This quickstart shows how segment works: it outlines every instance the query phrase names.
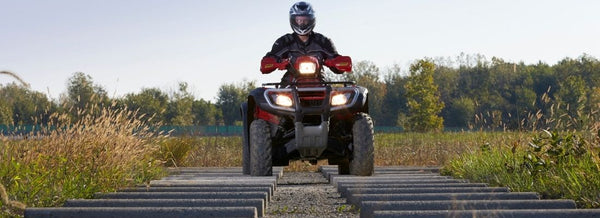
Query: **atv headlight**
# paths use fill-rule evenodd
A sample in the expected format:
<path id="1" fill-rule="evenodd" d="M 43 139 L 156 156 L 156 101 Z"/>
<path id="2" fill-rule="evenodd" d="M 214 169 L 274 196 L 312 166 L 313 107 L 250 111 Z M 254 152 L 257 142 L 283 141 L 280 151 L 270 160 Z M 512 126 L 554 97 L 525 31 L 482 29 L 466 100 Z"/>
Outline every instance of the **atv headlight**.
<path id="1" fill-rule="evenodd" d="M 332 96 L 331 101 L 331 105 L 334 106 L 345 105 L 348 101 L 351 95 L 351 93 L 340 93 Z"/>
<path id="2" fill-rule="evenodd" d="M 316 70 L 316 64 L 311 62 L 303 62 L 299 64 L 298 70 L 300 73 L 301 74 L 314 74 Z"/>
<path id="3" fill-rule="evenodd" d="M 287 107 L 291 107 L 293 104 L 293 102 L 290 96 L 278 94 L 276 95 L 275 96 L 275 104 L 276 104 L 280 106 Z"/>

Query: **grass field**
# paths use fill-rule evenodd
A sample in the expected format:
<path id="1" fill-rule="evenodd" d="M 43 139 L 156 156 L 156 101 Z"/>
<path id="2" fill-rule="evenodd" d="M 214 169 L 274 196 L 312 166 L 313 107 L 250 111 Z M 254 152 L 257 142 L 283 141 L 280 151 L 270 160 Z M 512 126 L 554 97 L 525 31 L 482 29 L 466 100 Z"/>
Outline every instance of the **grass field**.
<path id="1" fill-rule="evenodd" d="M 60 206 L 68 198 L 90 198 L 94 192 L 112 191 L 120 187 L 144 183 L 164 175 L 164 166 L 209 167 L 241 166 L 241 137 L 166 137 L 144 128 L 130 111 L 105 111 L 101 118 L 82 119 L 73 125 L 69 124 L 53 130 L 46 130 L 47 137 L 27 137 L 17 140 L 0 137 L 0 216 L 19 216 L 25 206 L 32 207 Z M 576 200 L 580 207 L 600 208 L 600 142 L 596 132 L 551 132 L 545 131 L 523 132 L 477 132 L 416 133 L 375 134 L 376 166 L 398 165 L 443 166 L 443 174 L 478 182 L 486 182 L 494 185 L 507 186 L 516 191 L 536 191 L 548 198 L 570 198 Z M 316 171 L 318 165 L 295 161 L 285 171 Z M 325 160 L 317 164 L 328 164 Z M 59 121 L 65 118 L 55 117 Z"/>
<path id="2" fill-rule="evenodd" d="M 486 143 L 499 144 L 505 141 L 520 138 L 522 134 L 502 132 L 455 132 L 451 133 L 413 133 L 375 134 L 375 147 L 376 165 L 382 166 L 397 165 L 417 165 L 422 166 L 426 165 L 437 166 L 447 163 L 451 158 L 455 158 L 464 153 L 475 150 Z M 241 137 L 229 137 L 213 136 L 211 137 L 187 137 L 173 138 L 163 141 L 162 148 L 168 159 L 167 166 L 241 166 Z M 316 166 L 311 167 L 300 161 L 296 161 L 284 170 L 317 170 Z M 327 164 L 325 160 L 318 164 Z"/>

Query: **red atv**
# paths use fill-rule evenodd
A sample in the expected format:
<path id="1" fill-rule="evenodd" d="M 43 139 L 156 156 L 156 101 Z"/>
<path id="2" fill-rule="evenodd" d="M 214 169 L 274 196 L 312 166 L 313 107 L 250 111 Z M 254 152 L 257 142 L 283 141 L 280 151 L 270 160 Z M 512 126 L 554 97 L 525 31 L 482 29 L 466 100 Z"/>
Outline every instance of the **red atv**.
<path id="1" fill-rule="evenodd" d="M 341 56 L 328 60 L 323 63 L 313 56 L 303 56 L 288 60 L 265 64 L 261 67 L 270 67 L 282 70 L 288 68 L 293 76 L 289 83 L 268 83 L 250 92 L 247 101 L 241 105 L 241 114 L 244 126 L 243 135 L 243 173 L 255 176 L 272 176 L 272 166 L 288 166 L 290 160 L 307 160 L 313 164 L 322 159 L 327 159 L 330 164 L 338 165 L 339 173 L 366 176 L 372 175 L 374 170 L 373 123 L 368 113 L 368 90 L 350 81 L 338 82 L 327 82 L 320 74 L 323 64 L 329 67 L 333 67 L 344 72 L 350 72 L 352 68 L 351 57 Z"/>

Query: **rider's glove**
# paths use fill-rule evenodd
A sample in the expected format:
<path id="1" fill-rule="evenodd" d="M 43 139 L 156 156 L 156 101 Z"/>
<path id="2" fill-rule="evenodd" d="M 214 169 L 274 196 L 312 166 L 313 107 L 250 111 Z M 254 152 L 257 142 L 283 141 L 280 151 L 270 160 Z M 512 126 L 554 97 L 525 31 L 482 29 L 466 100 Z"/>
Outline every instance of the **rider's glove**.
<path id="1" fill-rule="evenodd" d="M 278 68 L 278 64 L 276 59 L 273 57 L 265 57 L 261 60 L 261 64 L 260 71 L 264 74 L 268 74 Z"/>
<path id="2" fill-rule="evenodd" d="M 340 71 L 345 72 L 351 72 L 352 70 L 352 61 L 350 57 L 348 56 L 337 56 L 337 57 L 330 59 L 325 60 L 325 65 L 331 68 L 334 68 Z"/>

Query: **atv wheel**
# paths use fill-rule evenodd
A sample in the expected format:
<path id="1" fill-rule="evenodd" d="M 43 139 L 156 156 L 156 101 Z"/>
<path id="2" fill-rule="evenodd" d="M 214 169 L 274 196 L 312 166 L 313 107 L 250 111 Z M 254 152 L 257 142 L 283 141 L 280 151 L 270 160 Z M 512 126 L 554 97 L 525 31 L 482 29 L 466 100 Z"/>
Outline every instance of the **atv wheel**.
<path id="1" fill-rule="evenodd" d="M 253 121 L 250 126 L 250 137 L 249 141 L 250 147 L 250 174 L 253 176 L 272 176 L 272 150 L 270 130 L 269 124 L 263 120 L 259 119 Z"/>
<path id="2" fill-rule="evenodd" d="M 371 176 L 374 171 L 374 144 L 373 146 L 374 137 L 373 122 L 369 115 L 364 113 L 357 113 L 355 120 L 352 130 L 353 136 L 353 146 L 352 159 L 350 160 L 349 167 L 350 174 L 354 175 L 363 176 Z"/>
<path id="3" fill-rule="evenodd" d="M 249 137 L 249 126 L 247 114 L 248 114 L 248 104 L 249 103 L 245 102 L 240 106 L 240 112 L 243 122 L 243 130 L 242 139 L 243 143 L 242 154 L 242 170 L 244 175 L 250 175 L 251 172 L 250 167 L 250 158 Z"/>
<path id="4" fill-rule="evenodd" d="M 250 175 L 251 172 L 250 167 L 250 150 L 248 136 L 248 134 L 244 129 L 243 138 L 242 160 L 243 164 L 242 163 L 243 174 L 246 175 Z"/>

